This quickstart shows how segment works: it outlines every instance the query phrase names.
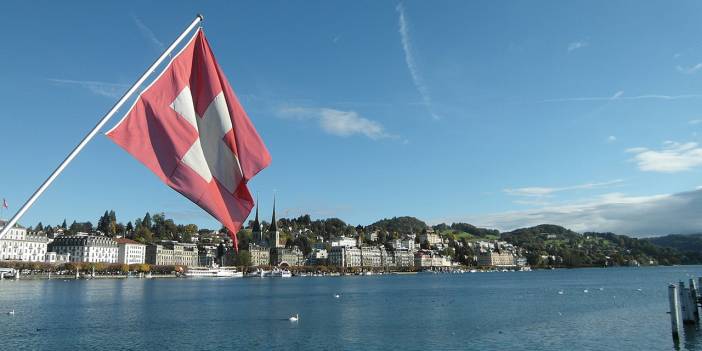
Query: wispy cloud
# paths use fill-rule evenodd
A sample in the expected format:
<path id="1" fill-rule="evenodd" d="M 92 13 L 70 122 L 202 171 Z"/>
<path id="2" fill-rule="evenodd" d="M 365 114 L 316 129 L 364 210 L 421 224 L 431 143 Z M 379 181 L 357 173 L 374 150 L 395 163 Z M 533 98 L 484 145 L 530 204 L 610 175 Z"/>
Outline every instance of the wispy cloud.
<path id="1" fill-rule="evenodd" d="M 335 109 L 327 108 L 291 107 L 282 107 L 277 112 L 278 116 L 284 118 L 292 118 L 300 120 L 307 120 L 312 119 L 317 121 L 321 129 L 329 134 L 344 137 L 355 135 L 362 135 L 374 140 L 386 138 L 398 138 L 398 136 L 387 133 L 382 125 L 378 122 L 363 117 L 354 111 L 344 111 Z"/>
<path id="2" fill-rule="evenodd" d="M 696 125 L 702 123 L 702 119 L 694 119 L 687 122 L 691 125 Z"/>
<path id="3" fill-rule="evenodd" d="M 560 187 L 533 187 L 513 188 L 503 189 L 504 192 L 510 195 L 518 196 L 541 197 L 548 196 L 560 192 L 576 190 L 602 188 L 611 186 L 624 182 L 620 179 L 604 182 L 592 182 L 570 186 Z"/>
<path id="4" fill-rule="evenodd" d="M 470 215 L 451 218 L 442 218 L 430 222 L 468 222 L 478 226 L 496 228 L 504 231 L 546 223 L 561 225 L 580 232 L 589 231 L 612 232 L 637 236 L 641 237 L 674 233 L 694 233 L 702 230 L 702 216 L 698 216 L 702 211 L 702 189 L 687 192 L 646 196 L 629 196 L 618 193 L 607 194 L 592 199 L 574 203 L 543 207 L 529 210 L 495 213 L 484 215 Z"/>
<path id="5" fill-rule="evenodd" d="M 679 72 L 687 74 L 693 74 L 702 69 L 702 63 L 698 63 L 698 64 L 688 67 L 685 67 L 678 65 L 676 68 Z"/>
<path id="6" fill-rule="evenodd" d="M 611 136 L 608 136 L 607 141 L 609 143 L 613 143 L 617 141 L 617 137 L 613 135 L 609 135 Z"/>
<path id="7" fill-rule="evenodd" d="M 51 78 L 47 81 L 57 84 L 64 85 L 72 85 L 79 86 L 88 90 L 97 95 L 106 97 L 115 98 L 121 96 L 126 90 L 129 86 L 122 84 L 110 83 L 95 81 L 76 80 L 60 79 L 55 79 Z"/>
<path id="8" fill-rule="evenodd" d="M 642 171 L 658 172 L 663 173 L 675 173 L 689 170 L 702 165 L 702 150 L 696 142 L 679 143 L 672 141 L 665 141 L 661 150 L 653 150 L 643 147 L 630 148 L 625 151 L 634 154 L 633 160 L 637 163 L 638 168 Z"/>
<path id="9" fill-rule="evenodd" d="M 630 96 L 625 96 L 623 91 L 619 91 L 611 96 L 587 97 L 574 97 L 558 98 L 541 100 L 542 103 L 565 102 L 578 102 L 601 101 L 613 101 L 636 100 L 669 100 L 692 99 L 702 98 L 702 94 L 689 94 L 675 95 L 653 94 L 649 94 Z"/>
<path id="10" fill-rule="evenodd" d="M 568 48 L 567 46 L 567 51 L 570 52 L 586 47 L 589 45 L 587 42 L 583 41 L 575 41 L 577 42 L 573 42 L 569 43 Z"/>
<path id="11" fill-rule="evenodd" d="M 414 85 L 421 97 L 424 104 L 432 118 L 438 120 L 439 116 L 434 112 L 431 98 L 428 90 L 417 67 L 414 57 L 409 32 L 409 25 L 406 16 L 404 5 L 400 3 L 395 7 L 399 15 L 399 31 L 402 45 L 405 57 L 406 64 L 411 76 Z"/>
<path id="12" fill-rule="evenodd" d="M 134 15 L 131 16 L 133 20 L 142 34 L 153 46 L 157 51 L 164 51 L 165 47 L 164 43 L 159 40 L 151 29 L 142 22 L 139 18 Z"/>

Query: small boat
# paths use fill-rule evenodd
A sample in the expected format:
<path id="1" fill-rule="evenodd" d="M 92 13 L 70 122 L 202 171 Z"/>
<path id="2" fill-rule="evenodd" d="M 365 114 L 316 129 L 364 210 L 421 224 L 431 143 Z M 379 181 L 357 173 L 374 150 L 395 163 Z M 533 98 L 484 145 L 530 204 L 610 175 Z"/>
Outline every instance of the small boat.
<path id="1" fill-rule="evenodd" d="M 217 278 L 238 278 L 243 277 L 243 273 L 237 271 L 236 267 L 220 267 L 214 264 L 210 267 L 192 267 L 188 268 L 184 275 L 185 277 L 194 278 L 202 278 L 206 277 Z"/>
<path id="2" fill-rule="evenodd" d="M 290 271 L 286 269 L 282 269 L 276 268 L 270 272 L 270 276 L 273 277 L 277 277 L 288 278 L 292 277 L 292 275 Z"/>

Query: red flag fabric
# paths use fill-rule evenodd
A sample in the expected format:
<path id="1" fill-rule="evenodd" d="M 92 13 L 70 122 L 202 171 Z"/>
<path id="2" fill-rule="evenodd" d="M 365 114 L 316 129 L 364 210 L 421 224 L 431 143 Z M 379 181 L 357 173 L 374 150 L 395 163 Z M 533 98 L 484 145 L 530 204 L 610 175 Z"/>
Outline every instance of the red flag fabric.
<path id="1" fill-rule="evenodd" d="M 114 128 L 107 132 L 108 137 L 150 169 L 166 184 L 200 206 L 218 220 L 228 229 L 237 249 L 238 245 L 236 234 L 254 206 L 254 202 L 246 183 L 255 175 L 270 164 L 271 158 L 264 144 L 237 98 L 217 62 L 201 28 L 190 41 L 172 60 L 160 75 L 145 89 L 125 116 Z"/>

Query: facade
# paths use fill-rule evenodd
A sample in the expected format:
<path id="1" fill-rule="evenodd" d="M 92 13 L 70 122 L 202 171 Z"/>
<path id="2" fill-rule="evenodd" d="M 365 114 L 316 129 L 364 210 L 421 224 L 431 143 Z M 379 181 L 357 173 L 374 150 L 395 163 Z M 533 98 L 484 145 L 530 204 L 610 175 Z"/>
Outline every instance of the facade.
<path id="1" fill-rule="evenodd" d="M 218 246 L 211 244 L 202 244 L 198 246 L 198 265 L 200 266 L 207 267 L 212 266 L 213 263 L 217 263 L 217 254 Z"/>
<path id="2" fill-rule="evenodd" d="M 503 250 L 487 250 L 479 253 L 477 259 L 479 266 L 490 267 L 516 267 L 515 255 L 511 251 Z"/>
<path id="3" fill-rule="evenodd" d="M 434 233 L 433 230 L 427 230 L 427 232 L 420 235 L 420 242 L 422 243 L 427 241 L 430 246 L 433 246 L 442 243 L 441 237 L 437 234 Z"/>
<path id="4" fill-rule="evenodd" d="M 90 235 L 85 233 L 80 233 L 76 235 L 56 237 L 53 242 L 49 245 L 50 250 L 60 255 L 70 254 L 70 262 L 110 263 L 117 263 L 118 259 L 118 245 L 112 238 L 99 236 Z"/>
<path id="5" fill-rule="evenodd" d="M 192 267 L 198 266 L 199 263 L 198 250 L 195 244 L 180 243 L 172 241 L 163 241 L 157 244 L 151 244 L 146 247 L 146 263 L 156 265 L 180 265 Z"/>
<path id="6" fill-rule="evenodd" d="M 364 234 L 366 241 L 373 242 L 377 241 L 378 239 L 378 231 L 370 231 Z"/>
<path id="7" fill-rule="evenodd" d="M 45 236 L 41 235 L 32 235 L 28 234 L 26 228 L 16 225 L 11 228 L 5 236 L 0 240 L 0 260 L 15 260 L 22 261 L 45 262 L 47 251 L 47 247 L 49 239 Z M 0 231 L 4 226 L 5 222 L 0 221 Z"/>
<path id="8" fill-rule="evenodd" d="M 70 254 L 66 254 L 60 255 L 54 252 L 47 252 L 45 256 L 44 262 L 49 263 L 65 263 L 70 262 Z"/>
<path id="9" fill-rule="evenodd" d="M 354 246 L 333 246 L 329 252 L 329 264 L 334 266 L 346 268 L 353 267 L 361 267 L 361 250 Z"/>
<path id="10" fill-rule="evenodd" d="M 271 248 L 270 255 L 270 259 L 271 265 L 277 266 L 283 264 L 281 263 L 286 263 L 290 266 L 302 266 L 304 262 L 304 256 L 302 252 L 299 248 L 295 247 L 291 248 L 276 248 Z"/>
<path id="11" fill-rule="evenodd" d="M 428 250 L 421 250 L 416 252 L 414 257 L 415 257 L 414 263 L 415 267 L 422 268 L 445 267 L 450 267 L 451 263 L 450 259 L 435 252 Z"/>
<path id="12" fill-rule="evenodd" d="M 249 251 L 251 258 L 251 262 L 252 266 L 259 266 L 270 265 L 271 259 L 270 252 L 270 248 L 266 246 L 258 245 L 250 242 L 249 247 Z"/>
<path id="13" fill-rule="evenodd" d="M 412 251 L 404 249 L 399 249 L 401 250 L 396 250 L 388 252 L 388 256 L 390 261 L 390 266 L 399 267 L 414 267 L 414 255 Z"/>
<path id="14" fill-rule="evenodd" d="M 117 262 L 123 264 L 141 264 L 145 263 L 145 259 L 146 245 L 137 242 L 129 239 L 123 238 L 119 238 L 114 240 L 116 241 L 118 246 L 118 255 Z"/>
<path id="15" fill-rule="evenodd" d="M 336 238 L 331 241 L 331 246 L 333 247 L 337 246 L 354 247 L 357 245 L 357 240 L 353 238 L 350 238 L 345 236 L 341 236 L 337 238 Z"/>
<path id="16" fill-rule="evenodd" d="M 361 265 L 364 267 L 383 267 L 383 261 L 381 252 L 380 248 L 376 247 L 368 246 L 364 246 L 360 248 L 361 254 Z"/>
<path id="17" fill-rule="evenodd" d="M 314 248 L 312 252 L 310 254 L 307 263 L 309 265 L 327 265 L 329 256 L 328 252 L 326 249 Z"/>

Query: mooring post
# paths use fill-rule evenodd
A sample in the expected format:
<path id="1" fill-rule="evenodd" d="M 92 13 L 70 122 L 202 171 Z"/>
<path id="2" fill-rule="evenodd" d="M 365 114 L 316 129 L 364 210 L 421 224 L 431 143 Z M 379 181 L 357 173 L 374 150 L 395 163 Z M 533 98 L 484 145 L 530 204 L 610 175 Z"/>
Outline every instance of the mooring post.
<path id="1" fill-rule="evenodd" d="M 14 275 L 15 280 L 19 280 L 20 278 L 20 270 L 15 270 L 15 277 Z"/>
<path id="2" fill-rule="evenodd" d="M 5 272 L 0 272 L 0 281 L 3 281 L 4 279 Z"/>
<path id="3" fill-rule="evenodd" d="M 693 312 L 693 316 L 695 321 L 699 321 L 699 312 L 697 303 L 698 299 L 698 292 L 695 280 L 694 278 L 690 278 L 689 280 L 690 292 L 690 304 Z"/>
<path id="4" fill-rule="evenodd" d="M 685 292 L 685 284 L 683 281 L 679 281 L 678 288 L 678 297 L 679 303 L 681 310 L 681 318 L 683 323 L 685 324 L 689 323 L 688 316 L 687 297 L 686 299 Z"/>
<path id="5" fill-rule="evenodd" d="M 669 306 L 671 321 L 672 332 L 672 336 L 674 341 L 678 341 L 681 321 L 680 318 L 680 308 L 678 296 L 677 286 L 674 284 L 670 284 L 668 289 L 669 301 Z"/>

